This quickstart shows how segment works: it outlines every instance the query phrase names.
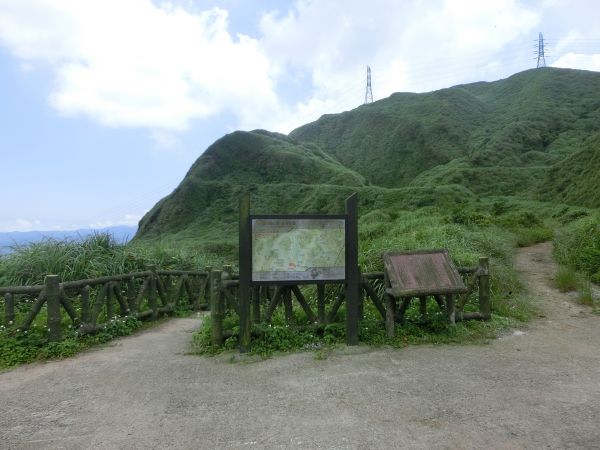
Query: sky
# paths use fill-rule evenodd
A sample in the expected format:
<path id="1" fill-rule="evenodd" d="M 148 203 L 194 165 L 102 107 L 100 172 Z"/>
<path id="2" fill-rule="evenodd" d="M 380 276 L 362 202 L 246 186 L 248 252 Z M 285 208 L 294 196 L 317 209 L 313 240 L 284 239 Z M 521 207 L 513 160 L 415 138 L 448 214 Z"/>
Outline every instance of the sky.
<path id="1" fill-rule="evenodd" d="M 600 71 L 600 2 L 593 0 L 317 0 L 196 0 L 165 1 L 139 0 L 0 0 L 0 231 L 18 231 L 93 228 L 136 223 L 159 200 L 178 186 L 192 164 L 215 140 L 235 130 L 265 129 L 286 133 L 325 114 L 350 110 L 364 103 L 367 65 L 371 66 L 373 98 L 378 101 L 396 92 L 426 92 L 469 82 L 497 80 L 536 66 L 537 34 L 543 32 L 547 66 Z"/>

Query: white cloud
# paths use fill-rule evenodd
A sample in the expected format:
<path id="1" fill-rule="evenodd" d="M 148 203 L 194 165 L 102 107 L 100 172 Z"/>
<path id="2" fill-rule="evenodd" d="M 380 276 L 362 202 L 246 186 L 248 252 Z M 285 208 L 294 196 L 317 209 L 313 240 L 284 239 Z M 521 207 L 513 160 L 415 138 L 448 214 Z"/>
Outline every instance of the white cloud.
<path id="1" fill-rule="evenodd" d="M 27 70 L 42 64 L 52 69 L 57 79 L 49 100 L 55 109 L 66 116 L 84 115 L 106 126 L 147 127 L 158 149 L 178 149 L 178 133 L 191 127 L 194 121 L 223 115 L 232 129 L 264 128 L 286 132 L 323 114 L 344 111 L 360 105 L 364 98 L 366 66 L 372 67 L 374 97 L 378 100 L 398 91 L 428 91 L 466 82 L 497 79 L 534 66 L 530 45 L 543 23 L 561 23 L 562 16 L 584 8 L 562 0 L 547 0 L 538 4 L 517 0 L 437 0 L 425 1 L 353 0 L 337 1 L 295 0 L 283 14 L 273 11 L 263 14 L 257 36 L 251 37 L 231 31 L 227 11 L 217 8 L 202 11 L 191 3 L 180 1 L 191 9 L 147 0 L 0 0 L 0 43 L 16 55 Z M 573 51 L 569 46 L 583 35 L 580 30 L 562 31 L 553 33 L 558 42 L 552 49 L 556 66 L 598 69 L 595 52 Z"/>
<path id="2" fill-rule="evenodd" d="M 91 223 L 87 226 L 88 228 L 97 229 L 107 228 L 121 225 L 136 226 L 141 218 L 141 215 L 133 214 L 126 214 L 121 217 L 115 220 L 107 220 L 99 221 Z"/>
<path id="3" fill-rule="evenodd" d="M 95 229 L 99 229 L 108 228 L 114 226 L 115 226 L 115 222 L 108 220 L 104 220 L 106 221 L 101 221 L 88 224 L 88 228 Z"/>
<path id="4" fill-rule="evenodd" d="M 176 150 L 180 148 L 182 144 L 180 140 L 175 133 L 168 132 L 161 130 L 155 130 L 151 132 L 151 137 L 155 144 L 158 149 L 171 151 Z"/>
<path id="5" fill-rule="evenodd" d="M 141 221 L 142 216 L 137 214 L 125 214 L 122 224 L 131 225 L 137 225 L 140 219 Z"/>
<path id="6" fill-rule="evenodd" d="M 100 220 L 90 223 L 78 222 L 80 223 L 66 222 L 62 223 L 44 224 L 40 219 L 22 219 L 22 218 L 0 222 L 0 232 L 17 232 L 40 231 L 48 231 L 73 230 L 89 228 L 98 229 L 121 225 L 136 226 L 141 218 L 142 214 L 132 214 L 128 213 L 108 220 Z"/>
<path id="7" fill-rule="evenodd" d="M 2 223 L 0 223 L 0 232 L 21 231 L 23 232 L 28 231 L 36 231 L 41 229 L 42 222 L 38 219 L 24 219 L 20 218 L 18 219 Z"/>
<path id="8" fill-rule="evenodd" d="M 571 68 L 583 70 L 600 71 L 600 54 L 590 54 L 570 53 L 566 53 L 550 65 L 553 67 L 564 68 Z"/>
<path id="9" fill-rule="evenodd" d="M 397 91 L 427 91 L 463 82 L 466 76 L 473 81 L 488 77 L 491 72 L 497 73 L 497 58 L 496 53 L 532 34 L 541 19 L 537 13 L 514 0 L 496 0 L 484 1 L 466 0 L 391 2 L 384 0 L 349 0 L 342 2 L 319 2 L 311 0 L 298 0 L 286 15 L 272 12 L 263 16 L 261 24 L 262 37 L 261 42 L 274 65 L 280 83 L 285 81 L 287 74 L 305 73 L 311 81 L 312 94 L 288 110 L 276 128 L 280 131 L 287 131 L 296 114 L 313 110 L 312 121 L 325 112 L 336 112 L 358 106 L 364 98 L 366 66 L 371 64 L 374 98 L 384 98 Z M 335 108 L 318 111 L 318 105 Z M 529 47 L 524 47 L 523 53 L 529 54 Z"/>
<path id="10" fill-rule="evenodd" d="M 147 0 L 58 1 L 46 0 L 9 0 L 0 3 L 0 41 L 26 64 L 48 64 L 56 74 L 56 85 L 50 96 L 51 105 L 64 115 L 85 115 L 107 126 L 147 127 L 155 129 L 186 130 L 192 120 L 204 118 L 228 110 L 242 117 L 252 114 L 256 104 L 276 104 L 269 62 L 254 39 L 241 35 L 233 36 L 229 33 L 227 12 L 217 8 L 195 13 L 167 4 L 160 7 Z"/>

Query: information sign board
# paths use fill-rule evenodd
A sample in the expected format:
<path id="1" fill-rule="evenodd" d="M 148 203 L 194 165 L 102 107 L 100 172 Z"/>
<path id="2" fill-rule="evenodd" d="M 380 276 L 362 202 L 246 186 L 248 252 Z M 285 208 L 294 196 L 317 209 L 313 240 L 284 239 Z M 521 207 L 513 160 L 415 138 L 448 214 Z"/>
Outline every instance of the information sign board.
<path id="1" fill-rule="evenodd" d="M 346 216 L 301 216 L 280 216 L 251 216 L 252 282 L 278 283 L 289 282 L 341 281 L 346 278 L 345 262 Z"/>

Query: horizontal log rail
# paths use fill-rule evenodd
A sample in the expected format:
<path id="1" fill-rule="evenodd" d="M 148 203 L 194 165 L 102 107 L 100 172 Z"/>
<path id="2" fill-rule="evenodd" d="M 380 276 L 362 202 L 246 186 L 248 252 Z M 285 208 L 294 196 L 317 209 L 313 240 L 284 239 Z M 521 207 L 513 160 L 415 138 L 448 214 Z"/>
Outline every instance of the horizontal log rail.
<path id="1" fill-rule="evenodd" d="M 157 318 L 161 315 L 171 313 L 179 307 L 195 310 L 208 309 L 209 292 L 208 283 L 210 267 L 203 271 L 185 270 L 158 270 L 153 266 L 149 266 L 149 270 L 59 283 L 58 276 L 48 274 L 43 285 L 29 286 L 12 286 L 0 288 L 0 298 L 4 297 L 4 326 L 11 329 L 22 331 L 28 330 L 42 310 L 46 308 L 47 318 L 44 326 L 47 330 L 49 340 L 58 342 L 62 337 L 62 312 L 66 313 L 75 329 L 82 334 L 96 332 L 105 328 L 108 322 L 115 317 L 134 317 L 141 320 Z M 17 309 L 21 311 L 19 319 L 16 313 Z M 27 298 L 25 303 L 21 297 Z"/>
<path id="2" fill-rule="evenodd" d="M 44 289 L 45 285 L 34 285 L 32 286 L 20 286 L 4 287 L 0 287 L 0 294 L 11 294 L 15 295 L 24 294 L 38 294 Z"/>
<path id="3" fill-rule="evenodd" d="M 187 299 L 186 307 L 193 310 L 210 309 L 212 322 L 212 345 L 221 345 L 226 337 L 223 328 L 223 320 L 227 314 L 239 314 L 238 290 L 240 283 L 238 274 L 233 273 L 232 266 L 224 266 L 222 271 L 208 267 L 204 270 L 158 270 L 153 266 L 148 266 L 149 270 L 59 283 L 57 278 L 47 277 L 44 285 L 0 287 L 0 297 L 4 297 L 4 326 L 27 331 L 38 315 L 46 306 L 48 336 L 51 341 L 62 339 L 61 322 L 61 311 L 65 312 L 80 333 L 92 333 L 103 329 L 109 321 L 117 315 L 135 317 L 141 320 L 157 318 L 161 315 L 173 312 Z M 288 324 L 293 320 L 293 301 L 297 302 L 310 322 L 316 325 L 324 325 L 335 321 L 338 311 L 345 301 L 343 285 L 316 285 L 315 296 L 310 302 L 306 292 L 307 284 L 302 286 L 291 284 L 287 286 L 252 286 L 251 314 L 253 323 L 269 322 L 276 309 L 282 305 Z M 456 320 L 478 319 L 487 321 L 491 316 L 491 309 L 489 289 L 489 267 L 487 258 L 481 258 L 478 267 L 458 267 L 468 289 L 467 293 L 459 297 L 456 302 Z M 360 317 L 363 316 L 364 301 L 371 301 L 383 320 L 386 320 L 386 303 L 383 271 L 361 273 Z M 15 323 L 15 310 L 22 295 L 33 304 L 19 324 Z M 478 292 L 478 311 L 463 312 L 474 292 Z M 435 297 L 436 302 L 443 308 L 445 304 Z"/>

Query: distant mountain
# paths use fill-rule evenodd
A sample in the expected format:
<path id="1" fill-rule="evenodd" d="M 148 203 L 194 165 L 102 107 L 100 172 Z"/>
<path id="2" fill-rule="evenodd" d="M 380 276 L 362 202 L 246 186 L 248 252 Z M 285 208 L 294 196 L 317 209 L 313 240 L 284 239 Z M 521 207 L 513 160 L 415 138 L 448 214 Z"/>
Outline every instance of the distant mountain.
<path id="1" fill-rule="evenodd" d="M 503 80 L 468 84 L 423 94 L 397 93 L 385 99 L 340 114 L 326 115 L 293 131 L 287 136 L 261 130 L 230 133 L 212 144 L 193 165 L 178 187 L 168 196 L 159 201 L 141 220 L 136 240 L 168 238 L 174 242 L 205 242 L 215 246 L 232 244 L 236 236 L 238 199 L 245 192 L 251 192 L 254 212 L 289 213 L 343 211 L 343 200 L 351 192 L 359 192 L 361 214 L 380 209 L 400 210 L 435 205 L 445 210 L 488 197 L 503 196 L 589 207 L 600 207 L 600 184 L 596 181 L 600 168 L 600 72 L 545 68 L 521 72 Z"/>
<path id="2" fill-rule="evenodd" d="M 135 234 L 138 228 L 134 226 L 115 226 L 101 229 L 86 229 L 72 230 L 50 231 L 7 232 L 0 232 L 0 253 L 9 253 L 12 246 L 19 245 L 26 245 L 30 243 L 38 242 L 44 239 L 71 240 L 85 239 L 88 236 L 94 233 L 110 233 L 118 243 L 127 243 Z"/>

